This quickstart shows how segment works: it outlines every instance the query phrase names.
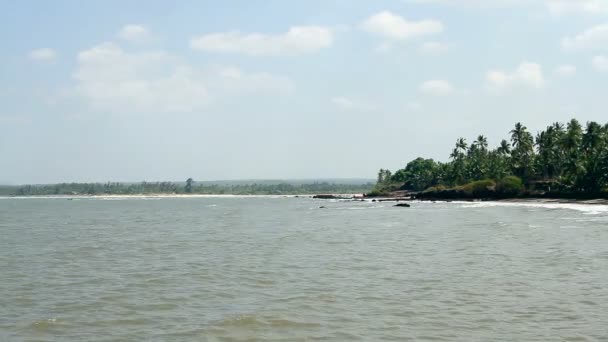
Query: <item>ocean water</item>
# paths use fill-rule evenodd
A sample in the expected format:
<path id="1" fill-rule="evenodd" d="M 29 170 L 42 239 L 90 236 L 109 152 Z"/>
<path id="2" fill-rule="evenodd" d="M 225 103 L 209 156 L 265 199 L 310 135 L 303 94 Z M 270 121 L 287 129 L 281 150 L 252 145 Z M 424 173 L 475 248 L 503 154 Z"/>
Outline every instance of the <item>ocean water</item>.
<path id="1" fill-rule="evenodd" d="M 323 201 L 308 198 L 264 197 L 210 197 L 202 198 L 92 198 L 0 199 L 0 341 L 381 341 L 608 341 L 608 207 L 564 204 L 462 203 L 412 203 L 412 208 L 396 208 L 390 203 Z"/>

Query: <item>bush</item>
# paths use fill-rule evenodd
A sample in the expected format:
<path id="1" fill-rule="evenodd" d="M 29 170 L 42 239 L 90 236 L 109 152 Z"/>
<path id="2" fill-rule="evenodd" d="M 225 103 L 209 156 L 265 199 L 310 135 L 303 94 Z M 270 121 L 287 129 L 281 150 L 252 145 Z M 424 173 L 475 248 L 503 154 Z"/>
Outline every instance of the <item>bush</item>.
<path id="1" fill-rule="evenodd" d="M 507 176 L 498 182 L 497 186 L 497 190 L 500 194 L 509 195 L 516 195 L 520 193 L 523 189 L 523 182 L 521 178 L 514 176 Z"/>
<path id="2" fill-rule="evenodd" d="M 387 196 L 388 194 L 388 192 L 384 191 L 382 191 L 375 189 L 370 192 L 371 193 L 366 194 L 366 196 L 371 197 L 378 197 Z"/>
<path id="3" fill-rule="evenodd" d="M 440 185 L 430 187 L 424 190 L 423 192 L 426 193 L 430 192 L 433 193 L 441 192 L 442 191 L 447 190 L 447 187 L 443 185 L 440 184 Z"/>
<path id="4" fill-rule="evenodd" d="M 475 181 L 464 185 L 459 188 L 466 196 L 479 197 L 484 197 L 494 195 L 496 187 L 496 183 L 492 180 L 481 180 L 479 181 Z"/>

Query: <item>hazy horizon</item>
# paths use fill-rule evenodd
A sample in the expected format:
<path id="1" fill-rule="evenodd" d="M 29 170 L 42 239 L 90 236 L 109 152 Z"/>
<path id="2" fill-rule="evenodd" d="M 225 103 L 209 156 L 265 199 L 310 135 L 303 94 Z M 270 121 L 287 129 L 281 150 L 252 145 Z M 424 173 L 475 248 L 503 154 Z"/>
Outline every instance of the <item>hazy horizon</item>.
<path id="1" fill-rule="evenodd" d="M 599 0 L 453 0 L 416 0 L 357 2 L 343 0 L 294 2 L 275 1 L 136 1 L 40 2 L 31 0 L 5 3 L 1 12 L 0 83 L 0 184 L 45 184 L 65 182 L 119 182 L 201 180 L 262 180 L 348 178 L 374 179 L 379 168 L 397 169 L 418 156 L 446 161 L 456 139 L 463 136 L 470 142 L 481 133 L 487 136 L 491 147 L 509 136 L 509 130 L 520 120 L 533 134 L 555 121 L 606 121 L 608 74 L 608 2 Z"/>
<path id="2" fill-rule="evenodd" d="M 374 178 L 333 178 L 329 177 L 317 178 L 291 179 L 230 179 L 210 180 L 198 179 L 192 177 L 195 184 L 203 184 L 207 185 L 211 184 L 226 185 L 239 185 L 237 184 L 249 185 L 257 183 L 264 184 L 279 184 L 283 183 L 294 184 L 307 184 L 327 182 L 327 183 L 344 184 L 364 184 L 376 182 Z M 145 182 L 152 183 L 160 182 L 185 183 L 187 179 L 182 180 L 148 180 L 132 181 L 110 180 L 63 181 L 48 183 L 21 183 L 19 184 L 0 181 L 0 186 L 42 185 L 68 183 L 105 183 L 109 182 L 114 183 L 124 183 L 124 184 Z"/>

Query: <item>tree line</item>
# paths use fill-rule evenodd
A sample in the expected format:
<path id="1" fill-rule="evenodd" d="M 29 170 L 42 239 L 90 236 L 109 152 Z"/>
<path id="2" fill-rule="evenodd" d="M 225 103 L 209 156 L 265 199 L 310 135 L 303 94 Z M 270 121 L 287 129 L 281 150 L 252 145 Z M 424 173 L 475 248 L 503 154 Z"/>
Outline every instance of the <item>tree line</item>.
<path id="1" fill-rule="evenodd" d="M 541 191 L 555 193 L 599 193 L 608 192 L 608 124 L 602 124 L 592 121 L 583 126 L 578 120 L 572 119 L 565 125 L 558 122 L 552 124 L 534 136 L 522 123 L 516 123 L 510 134 L 510 140 L 502 140 L 500 144 L 493 149 L 489 148 L 487 138 L 482 134 L 469 144 L 464 138 L 458 138 L 447 162 L 438 162 L 431 159 L 418 158 L 409 162 L 405 167 L 394 172 L 383 169 L 379 171 L 374 193 L 382 193 L 394 190 L 433 191 L 449 188 L 461 188 L 476 182 L 488 187 L 506 186 L 512 189 L 520 186 L 522 191 Z"/>
<path id="2" fill-rule="evenodd" d="M 245 195 L 287 195 L 333 193 L 365 193 L 370 191 L 374 188 L 374 183 L 360 184 L 340 184 L 324 182 L 305 184 L 290 184 L 286 183 L 270 184 L 242 184 L 236 185 L 198 184 L 190 177 L 185 183 L 167 182 L 151 182 L 129 183 L 108 182 L 104 183 L 67 183 L 43 185 L 5 186 L 0 187 L 0 195 L 11 196 L 53 195 L 125 195 L 148 194 L 222 194 Z"/>

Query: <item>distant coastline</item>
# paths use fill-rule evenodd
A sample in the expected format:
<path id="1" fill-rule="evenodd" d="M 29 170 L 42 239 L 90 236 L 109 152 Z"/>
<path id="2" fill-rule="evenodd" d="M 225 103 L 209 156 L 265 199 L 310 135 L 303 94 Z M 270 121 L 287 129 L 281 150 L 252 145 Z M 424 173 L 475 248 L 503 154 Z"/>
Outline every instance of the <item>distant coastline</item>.
<path id="1" fill-rule="evenodd" d="M 112 182 L 100 183 L 66 183 L 35 185 L 0 186 L 0 196 L 194 196 L 217 195 L 312 195 L 325 193 L 348 194 L 361 194 L 370 192 L 375 185 L 371 182 L 364 183 L 346 179 L 343 183 L 331 183 L 326 181 L 306 183 L 300 183 L 296 181 L 262 181 L 251 183 L 245 183 L 241 181 L 236 181 L 232 184 L 227 182 L 197 182 L 190 178 L 184 182 L 151 182 L 129 183 Z"/>

